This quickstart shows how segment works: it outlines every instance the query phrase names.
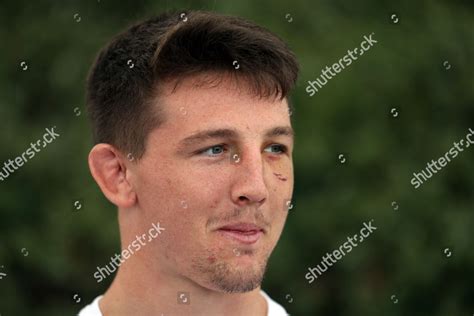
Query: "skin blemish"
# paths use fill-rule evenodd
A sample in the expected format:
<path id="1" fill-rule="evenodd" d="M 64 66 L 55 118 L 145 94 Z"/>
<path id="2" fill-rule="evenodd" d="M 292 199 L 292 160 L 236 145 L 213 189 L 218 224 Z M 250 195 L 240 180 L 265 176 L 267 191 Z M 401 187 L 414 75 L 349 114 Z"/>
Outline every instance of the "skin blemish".
<path id="1" fill-rule="evenodd" d="M 276 172 L 272 173 L 280 180 L 283 181 L 287 181 L 287 177 L 284 177 L 282 174 L 278 173 L 274 173 Z"/>
<path id="2" fill-rule="evenodd" d="M 209 263 L 212 264 L 216 262 L 216 257 L 212 255 L 207 258 Z"/>

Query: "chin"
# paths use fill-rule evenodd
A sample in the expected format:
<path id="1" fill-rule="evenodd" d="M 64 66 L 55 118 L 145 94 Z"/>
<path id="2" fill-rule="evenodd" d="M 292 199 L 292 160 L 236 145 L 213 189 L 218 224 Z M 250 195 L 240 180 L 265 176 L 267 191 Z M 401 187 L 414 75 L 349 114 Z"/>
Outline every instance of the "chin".
<path id="1" fill-rule="evenodd" d="M 231 248 L 235 251 L 230 250 L 226 255 L 213 253 L 213 256 L 205 256 L 192 259 L 192 275 L 189 279 L 193 279 L 202 286 L 211 290 L 223 293 L 246 293 L 254 290 L 261 285 L 266 268 L 268 258 L 264 256 L 258 251 L 244 247 L 238 248 Z"/>

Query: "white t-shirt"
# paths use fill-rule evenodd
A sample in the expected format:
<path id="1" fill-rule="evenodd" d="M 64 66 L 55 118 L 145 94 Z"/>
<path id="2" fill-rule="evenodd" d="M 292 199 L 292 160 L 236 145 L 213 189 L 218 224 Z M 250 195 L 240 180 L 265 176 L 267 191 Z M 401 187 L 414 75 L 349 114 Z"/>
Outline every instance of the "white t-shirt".
<path id="1" fill-rule="evenodd" d="M 286 316 L 288 315 L 284 308 L 280 305 L 274 301 L 262 290 L 260 292 L 265 299 L 267 303 L 268 308 L 268 312 L 267 316 Z M 93 302 L 82 309 L 78 315 L 79 316 L 103 316 L 99 308 L 99 300 L 103 297 L 99 295 Z"/>

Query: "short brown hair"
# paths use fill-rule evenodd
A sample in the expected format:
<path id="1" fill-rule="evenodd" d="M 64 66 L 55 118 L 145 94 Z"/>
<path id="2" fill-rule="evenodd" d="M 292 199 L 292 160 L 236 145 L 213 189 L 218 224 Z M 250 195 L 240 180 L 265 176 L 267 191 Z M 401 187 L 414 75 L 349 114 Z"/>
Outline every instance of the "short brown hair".
<path id="1" fill-rule="evenodd" d="M 273 95 L 282 99 L 286 97 L 296 84 L 299 68 L 295 56 L 281 39 L 264 28 L 244 19 L 205 11 L 165 12 L 164 13 L 131 26 L 123 32 L 115 36 L 98 54 L 88 76 L 86 98 L 88 113 L 92 124 L 94 143 L 110 143 L 125 153 L 132 153 L 137 160 L 144 154 L 146 139 L 151 130 L 160 126 L 165 120 L 157 102 L 157 93 L 160 83 L 172 80 L 178 82 L 192 75 L 209 72 L 221 75 L 230 75 L 237 79 L 242 77 L 257 96 L 266 97 Z"/>

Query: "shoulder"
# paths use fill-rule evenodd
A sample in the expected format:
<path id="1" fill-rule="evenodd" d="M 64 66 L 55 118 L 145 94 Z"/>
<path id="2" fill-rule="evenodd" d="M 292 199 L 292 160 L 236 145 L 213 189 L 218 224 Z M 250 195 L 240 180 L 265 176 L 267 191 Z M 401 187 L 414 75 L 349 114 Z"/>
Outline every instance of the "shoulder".
<path id="1" fill-rule="evenodd" d="M 279 304 L 273 300 L 262 290 L 260 292 L 267 302 L 268 307 L 268 311 L 267 316 L 287 316 L 288 314 L 284 308 Z"/>
<path id="2" fill-rule="evenodd" d="M 103 296 L 98 296 L 98 297 L 94 299 L 94 301 L 90 304 L 86 306 L 79 312 L 78 316 L 102 316 L 102 314 L 99 307 L 99 301 L 102 297 Z"/>

